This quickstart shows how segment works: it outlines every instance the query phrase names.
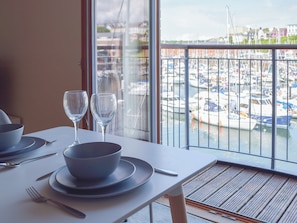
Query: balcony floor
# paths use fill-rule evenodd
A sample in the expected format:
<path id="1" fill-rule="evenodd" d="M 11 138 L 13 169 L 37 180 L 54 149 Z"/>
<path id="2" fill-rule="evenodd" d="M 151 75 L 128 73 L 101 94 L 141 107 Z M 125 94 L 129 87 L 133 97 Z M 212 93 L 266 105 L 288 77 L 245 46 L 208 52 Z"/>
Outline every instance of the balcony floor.
<path id="1" fill-rule="evenodd" d="M 297 222 L 297 177 L 289 175 L 266 170 L 222 162 L 218 163 L 198 175 L 186 183 L 183 187 L 187 204 L 207 211 L 214 215 L 220 215 L 230 220 L 237 220 L 245 222 L 267 222 L 271 223 L 278 222 Z"/>

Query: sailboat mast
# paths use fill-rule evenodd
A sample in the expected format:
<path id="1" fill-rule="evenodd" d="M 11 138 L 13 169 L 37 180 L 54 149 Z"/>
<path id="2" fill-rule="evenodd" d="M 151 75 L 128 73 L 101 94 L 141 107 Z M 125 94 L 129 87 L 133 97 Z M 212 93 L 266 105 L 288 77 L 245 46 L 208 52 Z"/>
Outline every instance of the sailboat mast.
<path id="1" fill-rule="evenodd" d="M 230 44 L 229 43 L 229 26 L 230 28 L 229 23 L 229 8 L 227 4 L 226 7 L 226 43 Z"/>

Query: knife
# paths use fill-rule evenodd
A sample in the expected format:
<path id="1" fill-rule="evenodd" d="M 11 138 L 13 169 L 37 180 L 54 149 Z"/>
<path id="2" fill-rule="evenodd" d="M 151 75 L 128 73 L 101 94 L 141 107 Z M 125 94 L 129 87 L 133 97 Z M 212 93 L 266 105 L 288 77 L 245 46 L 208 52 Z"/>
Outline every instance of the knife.
<path id="1" fill-rule="evenodd" d="M 37 178 L 36 181 L 39 181 L 49 177 L 51 174 L 55 172 L 56 171 L 52 171 L 50 172 L 45 174 Z"/>
<path id="2" fill-rule="evenodd" d="M 155 172 L 168 175 L 173 176 L 178 176 L 178 173 L 177 173 L 173 171 L 159 168 L 154 168 Z"/>

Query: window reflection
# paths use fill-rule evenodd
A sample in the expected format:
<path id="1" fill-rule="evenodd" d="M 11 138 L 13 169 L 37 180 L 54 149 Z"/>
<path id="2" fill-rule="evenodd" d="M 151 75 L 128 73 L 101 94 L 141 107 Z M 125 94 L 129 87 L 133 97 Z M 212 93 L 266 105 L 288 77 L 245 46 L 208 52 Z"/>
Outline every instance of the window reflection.
<path id="1" fill-rule="evenodd" d="M 149 10 L 149 1 L 145 0 L 141 1 L 137 0 L 96 0 L 96 10 L 95 14 L 96 32 L 96 74 L 94 78 L 95 87 L 94 91 L 99 92 L 112 92 L 116 94 L 118 101 L 118 109 L 117 114 L 110 125 L 108 126 L 107 133 L 141 139 L 148 140 L 149 136 L 149 127 L 148 123 L 149 109 L 149 61 L 148 56 Z"/>

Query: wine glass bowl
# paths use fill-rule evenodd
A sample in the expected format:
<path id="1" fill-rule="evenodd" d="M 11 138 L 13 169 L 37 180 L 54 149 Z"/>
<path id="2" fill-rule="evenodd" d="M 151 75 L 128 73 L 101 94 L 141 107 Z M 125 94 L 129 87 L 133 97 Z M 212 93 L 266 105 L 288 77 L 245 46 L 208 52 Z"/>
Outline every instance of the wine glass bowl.
<path id="1" fill-rule="evenodd" d="M 90 106 L 91 110 L 93 116 L 97 122 L 101 127 L 102 131 L 102 140 L 104 143 L 105 139 L 105 136 L 106 128 L 113 118 L 117 109 L 117 100 L 115 94 L 111 93 L 95 93 L 97 94 L 92 94 L 90 102 Z"/>
<path id="2" fill-rule="evenodd" d="M 74 142 L 70 146 L 79 144 L 78 133 L 78 125 L 81 119 L 82 119 L 86 112 L 88 107 L 88 96 L 86 91 L 82 90 L 69 90 L 71 91 L 66 91 L 64 94 L 63 101 L 63 105 L 65 113 L 72 122 L 73 122 L 75 131 L 75 137 Z"/>

